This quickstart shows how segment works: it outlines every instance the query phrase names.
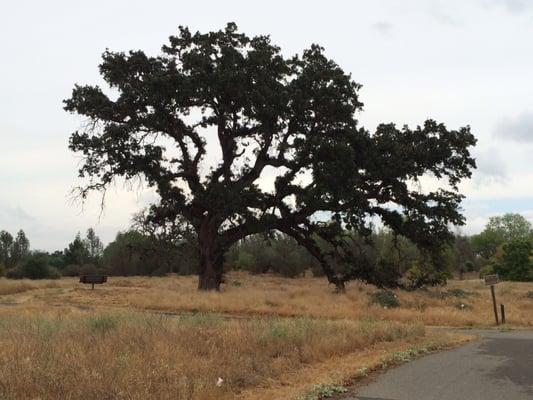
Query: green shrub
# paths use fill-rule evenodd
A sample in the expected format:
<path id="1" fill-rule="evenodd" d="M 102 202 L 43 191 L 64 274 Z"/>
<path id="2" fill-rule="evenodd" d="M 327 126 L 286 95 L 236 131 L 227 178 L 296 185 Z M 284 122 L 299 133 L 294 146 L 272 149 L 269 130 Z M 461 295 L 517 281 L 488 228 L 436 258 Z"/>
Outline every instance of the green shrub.
<path id="1" fill-rule="evenodd" d="M 60 271 L 56 268 L 51 266 L 49 266 L 48 279 L 60 279 L 62 275 L 61 275 Z"/>
<path id="2" fill-rule="evenodd" d="M 285 237 L 280 237 L 272 244 L 273 253 L 271 262 L 273 271 L 280 274 L 285 277 L 294 278 L 304 274 L 310 263 L 309 261 L 310 257 L 309 253 L 295 242 L 293 239 Z"/>
<path id="3" fill-rule="evenodd" d="M 236 268 L 240 270 L 251 271 L 252 271 L 255 263 L 255 260 L 253 256 L 249 253 L 245 251 L 240 251 L 237 258 L 236 264 Z"/>
<path id="4" fill-rule="evenodd" d="M 488 264 L 487 264 L 480 269 L 479 273 L 479 277 L 482 278 L 486 275 L 489 275 L 494 274 L 494 270 L 492 265 Z"/>
<path id="5" fill-rule="evenodd" d="M 34 279 L 45 279 L 49 277 L 50 271 L 50 266 L 48 263 L 48 258 L 47 254 L 43 253 L 36 252 L 27 257 L 25 261 L 21 267 L 22 276 L 25 278 Z"/>
<path id="6" fill-rule="evenodd" d="M 154 270 L 150 275 L 153 276 L 161 277 L 166 276 L 169 272 L 169 270 L 167 266 L 160 266 L 160 267 Z"/>
<path id="7" fill-rule="evenodd" d="M 533 299 L 533 291 L 529 291 L 526 293 L 526 297 L 532 299 Z"/>
<path id="8" fill-rule="evenodd" d="M 310 263 L 310 267 L 312 275 L 315 277 L 321 277 L 325 276 L 325 273 L 323 268 L 320 264 L 316 259 L 312 258 Z"/>
<path id="9" fill-rule="evenodd" d="M 312 387 L 310 391 L 303 399 L 306 400 L 316 400 L 321 399 L 330 398 L 336 395 L 336 394 L 347 393 L 348 389 L 344 386 L 329 384 L 317 384 Z"/>
<path id="10" fill-rule="evenodd" d="M 83 264 L 79 269 L 79 274 L 82 275 L 93 275 L 102 274 L 103 270 L 92 264 Z"/>
<path id="11" fill-rule="evenodd" d="M 14 267 L 16 268 L 11 268 L 7 270 L 6 275 L 7 278 L 10 279 L 22 279 L 23 277 L 22 269 L 19 267 Z"/>
<path id="12" fill-rule="evenodd" d="M 5 266 L 1 263 L 0 264 L 0 276 L 4 276 L 6 274 L 6 270 Z"/>
<path id="13" fill-rule="evenodd" d="M 79 276 L 80 272 L 80 266 L 76 264 L 71 264 L 67 265 L 62 269 L 61 274 L 64 276 L 70 276 L 68 277 L 75 276 Z"/>
<path id="14" fill-rule="evenodd" d="M 531 260 L 533 249 L 532 245 L 528 240 L 520 239 L 507 242 L 503 246 L 503 255 L 493 264 L 494 272 L 499 274 L 502 279 L 514 281 L 529 281 L 533 280 L 533 264 Z"/>
<path id="15" fill-rule="evenodd" d="M 473 272 L 475 270 L 475 266 L 473 262 L 468 260 L 464 264 L 464 266 L 467 272 Z"/>
<path id="16" fill-rule="evenodd" d="M 393 292 L 386 290 L 379 290 L 379 291 L 372 293 L 370 297 L 370 304 L 376 304 L 386 308 L 395 308 L 400 306 L 400 303 L 397 297 Z"/>

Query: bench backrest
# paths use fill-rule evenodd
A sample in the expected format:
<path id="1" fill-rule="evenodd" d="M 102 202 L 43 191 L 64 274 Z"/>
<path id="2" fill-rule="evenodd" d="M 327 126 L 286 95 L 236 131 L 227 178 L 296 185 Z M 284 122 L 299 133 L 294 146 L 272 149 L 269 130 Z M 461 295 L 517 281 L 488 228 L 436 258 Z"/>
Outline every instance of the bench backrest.
<path id="1" fill-rule="evenodd" d="M 107 282 L 107 276 L 105 275 L 80 275 L 80 279 L 79 281 L 80 283 L 91 284 L 101 284 Z"/>

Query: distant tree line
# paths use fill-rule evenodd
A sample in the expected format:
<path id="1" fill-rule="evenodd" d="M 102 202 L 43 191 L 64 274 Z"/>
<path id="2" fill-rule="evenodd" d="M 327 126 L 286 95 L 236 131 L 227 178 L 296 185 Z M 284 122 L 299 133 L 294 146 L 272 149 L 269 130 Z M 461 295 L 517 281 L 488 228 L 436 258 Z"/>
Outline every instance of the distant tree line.
<path id="1" fill-rule="evenodd" d="M 143 211 L 134 216 L 132 224 L 128 230 L 118 233 L 114 240 L 105 247 L 93 228 L 89 228 L 84 237 L 78 232 L 71 243 L 63 250 L 48 252 L 35 250 L 31 252 L 29 240 L 21 229 L 15 238 L 6 231 L 0 231 L 0 274 L 15 279 L 27 278 L 34 279 L 57 278 L 61 276 L 77 276 L 81 274 L 102 273 L 119 276 L 146 275 L 158 276 L 170 273 L 187 274 L 196 274 L 198 267 L 198 251 L 188 230 L 181 223 L 169 224 L 162 226 L 151 223 Z"/>
<path id="2" fill-rule="evenodd" d="M 479 234 L 468 236 L 455 233 L 455 240 L 437 255 L 425 252 L 408 239 L 385 229 L 374 230 L 373 234 L 362 237 L 352 236 L 343 254 L 336 256 L 329 261 L 338 273 L 358 268 L 357 274 L 382 287 L 399 286 L 408 289 L 443 283 L 453 275 L 461 279 L 467 274 L 477 273 L 481 276 L 491 273 L 498 273 L 502 279 L 520 281 L 533 281 L 533 233 L 531 224 L 520 214 L 506 214 L 502 216 L 491 217 L 484 230 Z M 135 215 L 129 229 L 119 233 L 105 248 L 93 228 L 88 229 L 84 237 L 79 232 L 63 251 L 48 252 L 30 251 L 30 243 L 22 229 L 14 237 L 6 231 L 0 231 L 0 272 L 10 278 L 54 278 L 90 273 L 103 273 L 120 276 L 144 275 L 159 276 L 174 273 L 185 275 L 197 274 L 199 266 L 199 254 L 193 231 L 182 221 L 162 226 L 147 219 L 147 212 L 143 211 Z M 255 274 L 273 273 L 292 278 L 306 275 L 321 276 L 325 273 L 316 259 L 290 236 L 277 232 L 267 234 L 251 235 L 232 246 L 226 254 L 224 269 L 245 271 Z M 324 253 L 328 253 L 328 243 L 318 241 Z"/>

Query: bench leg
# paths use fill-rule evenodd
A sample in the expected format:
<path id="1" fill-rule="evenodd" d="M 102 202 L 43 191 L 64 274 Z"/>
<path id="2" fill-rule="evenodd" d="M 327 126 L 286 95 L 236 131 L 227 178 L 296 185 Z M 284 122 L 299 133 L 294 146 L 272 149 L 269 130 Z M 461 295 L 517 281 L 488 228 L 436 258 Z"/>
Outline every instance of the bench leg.
<path id="1" fill-rule="evenodd" d="M 92 290 L 94 290 L 94 283 L 92 283 Z"/>

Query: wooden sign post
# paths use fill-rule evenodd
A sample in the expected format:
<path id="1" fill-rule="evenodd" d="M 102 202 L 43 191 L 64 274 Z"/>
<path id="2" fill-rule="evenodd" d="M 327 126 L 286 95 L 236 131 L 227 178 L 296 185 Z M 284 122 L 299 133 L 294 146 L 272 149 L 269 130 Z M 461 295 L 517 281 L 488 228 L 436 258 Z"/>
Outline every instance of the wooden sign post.
<path id="1" fill-rule="evenodd" d="M 499 321 L 497 307 L 495 294 L 495 290 L 494 286 L 499 282 L 499 278 L 498 274 L 494 274 L 492 275 L 487 275 L 484 277 L 485 281 L 485 285 L 490 286 L 493 304 L 493 308 L 495 317 L 496 325 L 499 325 Z"/>

